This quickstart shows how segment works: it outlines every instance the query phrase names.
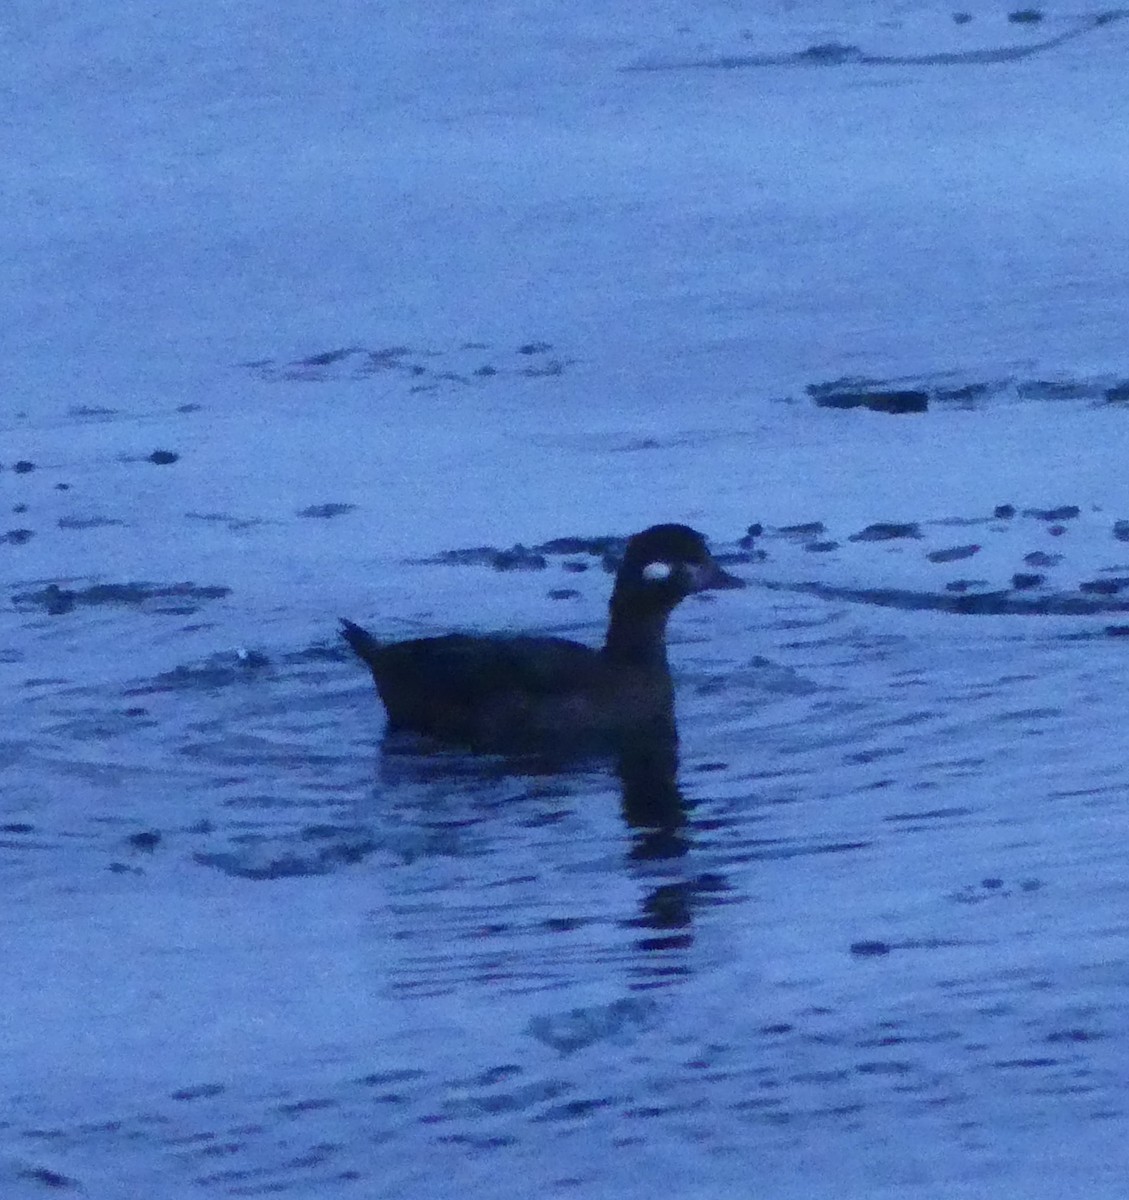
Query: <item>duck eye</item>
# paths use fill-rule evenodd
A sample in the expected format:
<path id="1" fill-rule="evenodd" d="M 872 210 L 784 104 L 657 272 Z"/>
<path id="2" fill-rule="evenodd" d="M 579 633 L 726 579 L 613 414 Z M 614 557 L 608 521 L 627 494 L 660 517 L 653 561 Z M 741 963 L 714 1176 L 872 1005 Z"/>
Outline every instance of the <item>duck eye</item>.
<path id="1" fill-rule="evenodd" d="M 669 579 L 674 571 L 672 564 L 664 561 L 652 561 L 643 567 L 641 573 L 644 580 L 650 582 L 661 582 Z"/>

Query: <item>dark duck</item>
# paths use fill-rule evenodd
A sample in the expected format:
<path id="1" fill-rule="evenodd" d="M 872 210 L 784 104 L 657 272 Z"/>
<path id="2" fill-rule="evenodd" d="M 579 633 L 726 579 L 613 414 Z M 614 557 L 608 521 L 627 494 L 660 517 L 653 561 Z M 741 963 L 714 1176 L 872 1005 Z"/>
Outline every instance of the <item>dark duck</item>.
<path id="1" fill-rule="evenodd" d="M 383 644 L 358 625 L 343 619 L 342 635 L 369 669 L 388 715 L 388 731 L 410 730 L 477 751 L 507 753 L 549 749 L 562 751 L 620 749 L 630 740 L 667 734 L 674 742 L 673 687 L 666 654 L 666 624 L 673 610 L 686 596 L 708 590 L 744 587 L 743 581 L 723 570 L 712 558 L 702 535 L 683 524 L 656 525 L 630 538 L 616 576 L 605 643 L 599 649 L 557 637 L 454 634 Z"/>

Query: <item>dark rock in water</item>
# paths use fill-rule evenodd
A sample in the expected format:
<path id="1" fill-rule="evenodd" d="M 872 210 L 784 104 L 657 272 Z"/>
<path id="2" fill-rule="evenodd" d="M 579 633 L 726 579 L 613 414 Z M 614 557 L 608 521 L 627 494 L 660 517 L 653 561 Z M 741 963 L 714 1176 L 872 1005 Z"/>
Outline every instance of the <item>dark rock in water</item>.
<path id="1" fill-rule="evenodd" d="M 612 536 L 590 538 L 576 537 L 562 537 L 550 540 L 532 548 L 535 552 L 543 554 L 588 554 L 599 557 L 610 552 L 621 551 L 625 543 L 625 539 Z"/>
<path id="2" fill-rule="evenodd" d="M 780 527 L 777 532 L 782 535 L 799 538 L 816 537 L 826 532 L 823 522 L 816 521 Z"/>
<path id="3" fill-rule="evenodd" d="M 928 560 L 935 563 L 946 563 L 956 561 L 970 557 L 979 552 L 981 548 L 978 544 L 970 544 L 929 552 L 927 556 Z"/>
<path id="4" fill-rule="evenodd" d="M 522 345 L 518 347 L 517 352 L 522 355 L 529 356 L 546 353 L 552 349 L 552 345 L 546 342 L 540 341 L 534 341 Z"/>
<path id="5" fill-rule="evenodd" d="M 1043 575 L 1035 573 L 1017 573 L 1012 576 L 1012 587 L 1018 590 L 1029 590 L 1039 587 L 1046 581 Z"/>
<path id="6" fill-rule="evenodd" d="M 562 569 L 571 573 L 581 573 L 589 570 L 589 564 L 581 560 L 570 560 L 562 563 Z"/>
<path id="7" fill-rule="evenodd" d="M 1065 380 L 1028 380 L 1018 384 L 1016 390 L 1018 397 L 1025 399 L 1056 400 L 1081 399 L 1092 398 L 1098 393 L 1094 385 L 1083 381 Z"/>
<path id="8" fill-rule="evenodd" d="M 473 373 L 475 376 L 484 378 L 493 376 L 497 374 L 497 370 L 492 366 L 487 364 L 476 369 Z"/>
<path id="9" fill-rule="evenodd" d="M 1051 536 L 1058 537 L 1066 533 L 1066 527 L 1060 524 L 1055 524 L 1047 527 L 1047 531 Z"/>
<path id="10" fill-rule="evenodd" d="M 996 506 L 993 513 L 994 518 L 999 519 L 1009 519 L 1015 516 L 1016 510 L 1014 506 L 1010 504 L 1005 504 Z"/>
<path id="11" fill-rule="evenodd" d="M 928 393 L 917 390 L 895 390 L 891 391 L 828 391 L 815 394 L 813 398 L 817 406 L 842 409 L 864 407 L 876 412 L 898 414 L 926 412 L 928 408 Z"/>
<path id="12" fill-rule="evenodd" d="M 862 407 L 865 403 L 864 394 L 855 392 L 829 392 L 816 395 L 813 398 L 817 406 L 822 407 L 846 409 L 858 407 Z"/>
<path id="13" fill-rule="evenodd" d="M 999 385 L 982 382 L 947 388 L 936 388 L 931 393 L 932 399 L 970 408 L 974 401 L 980 400 L 989 395 L 995 390 L 999 390 Z"/>
<path id="14" fill-rule="evenodd" d="M 55 583 L 46 587 L 43 592 L 39 594 L 39 600 L 49 615 L 61 615 L 71 611 L 75 607 L 77 600 L 75 592 L 68 589 L 60 589 Z"/>
<path id="15" fill-rule="evenodd" d="M 41 607 L 51 615 L 59 615 L 71 611 L 77 606 L 95 606 L 105 604 L 141 605 L 154 600 L 173 600 L 193 602 L 193 606 L 179 611 L 194 611 L 195 602 L 226 597 L 232 589 L 222 586 L 197 586 L 188 582 L 171 585 L 159 586 L 147 583 L 99 584 L 80 590 L 64 589 L 53 583 L 38 592 L 16 594 L 13 598 L 15 605 L 22 609 Z"/>
<path id="16" fill-rule="evenodd" d="M 959 24 L 966 24 L 972 21 L 972 16 L 970 13 L 961 11 L 953 13 L 952 16 L 954 23 Z"/>
<path id="17" fill-rule="evenodd" d="M 542 366 L 536 367 L 531 366 L 522 369 L 521 374 L 529 378 L 542 378 L 563 375 L 566 363 L 557 359 L 549 359 Z"/>
<path id="18" fill-rule="evenodd" d="M 409 346 L 398 345 L 376 350 L 367 351 L 367 361 L 370 371 L 393 369 L 402 366 L 401 359 L 413 352 Z"/>
<path id="19" fill-rule="evenodd" d="M 921 534 L 917 523 L 900 523 L 880 522 L 868 526 L 863 530 L 850 536 L 847 540 L 854 542 L 891 540 L 905 538 L 920 538 Z"/>
<path id="20" fill-rule="evenodd" d="M 1050 522 L 1057 522 L 1075 519 L 1081 514 L 1078 505 L 1065 505 L 1049 509 L 1038 509 L 1032 508 L 1023 510 L 1023 516 L 1035 518 Z"/>
<path id="21" fill-rule="evenodd" d="M 494 569 L 498 571 L 529 570 L 544 570 L 548 565 L 545 557 L 519 544 L 507 551 L 498 551 L 494 554 L 491 564 Z"/>
<path id="22" fill-rule="evenodd" d="M 839 548 L 840 543 L 833 540 L 824 540 L 811 542 L 804 544 L 804 550 L 808 552 L 821 553 L 831 552 Z"/>
<path id="23" fill-rule="evenodd" d="M 70 484 L 65 482 L 61 482 L 54 485 L 56 490 L 62 491 L 66 491 L 70 489 Z"/>
<path id="24" fill-rule="evenodd" d="M 28 1167 L 18 1172 L 19 1177 L 54 1191 L 85 1191 L 79 1181 L 62 1173 L 46 1167 Z"/>
<path id="25" fill-rule="evenodd" d="M 314 505 L 298 511 L 297 515 L 301 517 L 310 518 L 327 519 L 354 511 L 358 506 L 350 503 L 327 503 L 319 505 Z"/>
<path id="26" fill-rule="evenodd" d="M 872 940 L 870 941 L 859 941 L 851 944 L 850 949 L 851 954 L 860 957 L 874 957 L 888 955 L 892 948 L 890 944 L 882 941 Z"/>
<path id="27" fill-rule="evenodd" d="M 561 588 L 559 589 L 553 589 L 548 592 L 549 598 L 556 600 L 562 600 L 576 598 L 580 596 L 580 592 L 576 589 L 570 588 Z"/>
<path id="28" fill-rule="evenodd" d="M 1114 595 L 1122 591 L 1129 582 L 1129 577 L 1121 576 L 1080 582 L 1079 588 L 1080 592 L 1104 595 Z"/>
<path id="29" fill-rule="evenodd" d="M 203 1084 L 182 1088 L 170 1094 L 171 1099 L 178 1101 L 189 1101 L 201 1098 L 212 1097 L 223 1093 L 225 1089 L 224 1085 L 216 1084 Z"/>
<path id="30" fill-rule="evenodd" d="M 738 545 L 743 549 L 752 549 L 756 539 L 762 536 L 763 532 L 763 525 L 758 522 L 747 527 L 745 535 L 738 541 Z"/>
<path id="31" fill-rule="evenodd" d="M 168 465 L 179 461 L 179 454 L 169 451 L 157 449 L 147 457 L 147 461 L 159 465 Z"/>
<path id="32" fill-rule="evenodd" d="M 316 353 L 294 361 L 291 365 L 298 366 L 313 367 L 328 366 L 340 361 L 359 350 L 356 346 L 331 350 L 324 352 Z"/>
<path id="33" fill-rule="evenodd" d="M 1114 522 L 1113 531 L 1113 535 L 1117 540 L 1129 542 L 1129 520 L 1118 520 Z"/>
<path id="34" fill-rule="evenodd" d="M 1114 386 L 1106 390 L 1105 395 L 1106 401 L 1112 403 L 1124 403 L 1129 402 L 1129 381 L 1125 381 Z"/>
<path id="35" fill-rule="evenodd" d="M 21 503 L 13 506 L 12 511 L 14 515 L 22 515 L 28 511 L 28 505 L 24 503 Z"/>
<path id="36" fill-rule="evenodd" d="M 16 545 L 24 544 L 33 536 L 34 531 L 20 528 L 11 530 L 0 536 L 0 542 Z"/>
<path id="37" fill-rule="evenodd" d="M 134 833 L 128 838 L 129 843 L 135 850 L 152 853 L 160 843 L 162 836 L 159 831 L 152 830 Z"/>
<path id="38" fill-rule="evenodd" d="M 871 394 L 866 401 L 866 406 L 873 411 L 894 414 L 918 413 L 928 411 L 928 393 L 912 389 Z"/>
<path id="39" fill-rule="evenodd" d="M 110 526 L 120 526 L 126 523 L 117 519 L 96 516 L 86 518 L 76 517 L 62 517 L 57 520 L 57 528 L 69 530 L 82 530 Z"/>
<path id="40" fill-rule="evenodd" d="M 853 45 L 834 42 L 814 44 L 794 56 L 796 61 L 820 64 L 838 65 L 860 58 L 862 53 L 859 47 Z"/>
<path id="41" fill-rule="evenodd" d="M 1059 554 L 1050 554 L 1039 551 L 1035 551 L 1024 556 L 1024 563 L 1029 566 L 1043 568 L 1048 568 L 1058 565 L 1063 559 L 1063 555 Z"/>
<path id="42" fill-rule="evenodd" d="M 500 552 L 494 547 L 486 546 L 443 551 L 433 557 L 419 560 L 411 560 L 427 565 L 439 564 L 444 565 L 473 566 L 478 565 L 491 566 L 495 557 Z"/>
<path id="43" fill-rule="evenodd" d="M 1032 24 L 1041 22 L 1045 17 L 1041 10 L 1029 8 L 1013 11 L 1008 14 L 1008 21 L 1012 23 L 1019 23 Z"/>
<path id="44" fill-rule="evenodd" d="M 950 582 L 945 585 L 947 591 L 959 594 L 965 593 L 974 588 L 988 586 L 988 581 L 981 579 L 958 579 Z"/>
<path id="45" fill-rule="evenodd" d="M 28 460 L 19 460 L 13 464 L 13 471 L 18 474 L 24 474 L 35 470 L 35 464 Z"/>

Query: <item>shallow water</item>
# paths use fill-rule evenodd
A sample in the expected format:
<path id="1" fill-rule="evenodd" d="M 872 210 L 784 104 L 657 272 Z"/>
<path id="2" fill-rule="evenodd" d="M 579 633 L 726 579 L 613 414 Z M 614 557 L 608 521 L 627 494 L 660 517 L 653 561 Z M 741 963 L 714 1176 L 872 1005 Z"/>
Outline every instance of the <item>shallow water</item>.
<path id="1" fill-rule="evenodd" d="M 30 738 L 7 766 L 12 808 L 2 866 L 27 938 L 10 988 L 34 982 L 46 1008 L 6 1049 L 25 1082 L 10 1106 L 9 1141 L 19 1163 L 77 1177 L 110 1160 L 122 1196 L 146 1177 L 195 1195 L 442 1188 L 449 1173 L 486 1194 L 629 1185 L 631 1174 L 675 1170 L 687 1185 L 728 1186 L 755 1158 L 762 1177 L 785 1189 L 834 1164 L 842 1186 L 996 1183 L 1067 1127 L 1082 1144 L 1114 1145 L 1124 1110 L 1123 756 L 1116 735 L 1127 666 L 1119 639 L 1078 637 L 1077 624 L 885 611 L 758 592 L 690 606 L 675 618 L 686 827 L 673 839 L 626 826 L 613 773 L 598 764 L 556 777 L 509 774 L 498 761 L 379 751 L 377 708 L 353 665 L 321 653 L 200 682 L 187 672 L 114 690 L 51 680 L 29 689 Z M 161 1049 L 163 1088 L 130 1056 Z M 48 1086 L 65 1066 L 73 1091 Z"/>
<path id="2" fill-rule="evenodd" d="M 174 5 L 155 13 L 120 0 L 98 18 L 14 5 L 10 176 L 16 212 L 4 227 L 2 470 L 4 610 L 0 615 L 0 945 L 0 1190 L 6 1196 L 455 1195 L 917 1196 L 1120 1196 L 1126 1163 L 1125 738 L 1129 498 L 1125 426 L 1125 124 L 1119 115 L 1128 22 L 1067 8 L 1030 23 L 922 5 L 808 3 L 756 12 L 665 4 L 619 8 L 426 5 L 396 19 L 356 4 L 324 14 Z M 658 771 L 644 790 L 669 819 L 646 829 L 610 763 L 586 762 L 561 773 L 389 743 L 367 677 L 335 641 L 338 614 L 393 638 L 456 628 L 532 630 L 599 642 L 610 581 L 596 553 L 544 549 L 549 538 L 616 538 L 665 519 L 698 525 L 750 588 L 682 606 L 671 627 L 682 745 L 676 787 Z M 770 58 L 750 69 L 631 71 L 640 61 Z M 873 395 L 913 393 L 918 412 L 890 416 Z"/>

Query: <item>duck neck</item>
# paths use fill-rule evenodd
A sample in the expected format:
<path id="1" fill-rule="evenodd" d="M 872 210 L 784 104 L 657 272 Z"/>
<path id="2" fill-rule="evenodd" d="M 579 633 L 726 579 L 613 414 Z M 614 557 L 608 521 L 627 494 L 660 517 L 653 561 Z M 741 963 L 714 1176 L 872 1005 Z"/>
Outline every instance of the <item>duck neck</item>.
<path id="1" fill-rule="evenodd" d="M 604 656 L 611 661 L 666 672 L 668 668 L 665 639 L 666 625 L 671 610 L 667 607 L 658 608 L 642 605 L 617 591 L 612 595 L 608 631 L 603 651 Z"/>

